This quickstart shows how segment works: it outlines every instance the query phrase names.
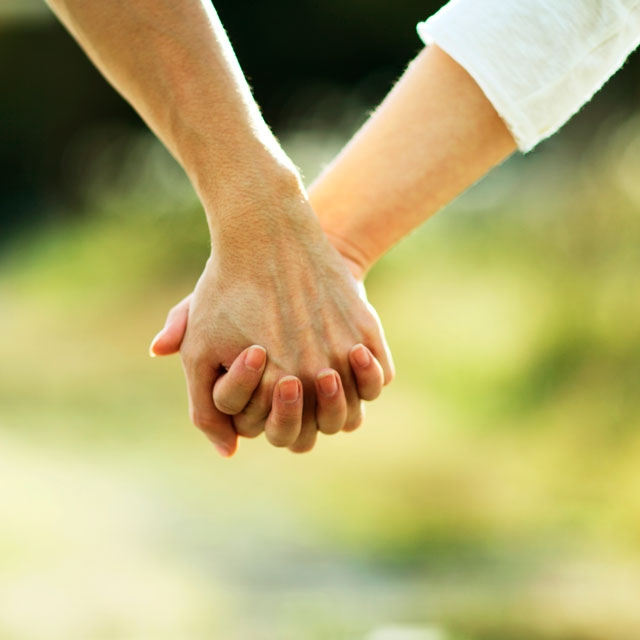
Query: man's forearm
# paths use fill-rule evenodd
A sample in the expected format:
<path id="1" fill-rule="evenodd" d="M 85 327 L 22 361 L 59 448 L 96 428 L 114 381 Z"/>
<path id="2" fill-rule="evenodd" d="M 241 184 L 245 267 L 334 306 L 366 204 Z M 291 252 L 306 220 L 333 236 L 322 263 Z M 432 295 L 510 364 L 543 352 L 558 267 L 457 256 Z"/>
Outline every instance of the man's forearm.
<path id="1" fill-rule="evenodd" d="M 84 0 L 48 0 L 49 4 L 103 74 L 132 105 L 183 166 L 200 195 L 212 193 L 222 196 L 229 177 L 282 168 L 284 174 L 293 173 L 293 168 L 263 120 L 249 90 L 228 39 L 211 3 L 206 0 L 112 0 L 106 2 L 88 2 Z M 234 179 L 233 190 L 239 187 Z"/>
<path id="2" fill-rule="evenodd" d="M 432 46 L 421 53 L 370 119 L 313 185 L 309 192 L 311 202 L 325 230 L 342 253 L 360 265 L 364 271 L 392 246 L 514 151 L 516 146 L 511 134 L 479 87 L 467 72 L 438 47 Z"/>

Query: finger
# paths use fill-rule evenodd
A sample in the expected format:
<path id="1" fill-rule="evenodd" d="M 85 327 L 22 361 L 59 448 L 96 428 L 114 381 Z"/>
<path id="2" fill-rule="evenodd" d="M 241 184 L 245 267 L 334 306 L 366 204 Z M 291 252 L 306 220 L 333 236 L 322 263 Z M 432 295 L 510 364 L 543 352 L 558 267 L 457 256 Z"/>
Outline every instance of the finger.
<path id="1" fill-rule="evenodd" d="M 349 359 L 356 381 L 359 395 L 361 399 L 370 401 L 376 399 L 381 393 L 384 382 L 384 373 L 380 364 L 374 357 L 367 347 L 361 344 L 357 344 L 351 350 L 349 354 Z"/>
<path id="2" fill-rule="evenodd" d="M 341 381 L 347 405 L 347 416 L 342 431 L 352 431 L 358 427 L 362 422 L 363 404 L 360 398 L 355 377 L 351 368 L 350 363 L 347 358 L 339 370 Z"/>
<path id="3" fill-rule="evenodd" d="M 262 346 L 254 345 L 245 350 L 236 358 L 227 372 L 216 380 L 213 392 L 214 403 L 218 410 L 227 415 L 237 415 L 244 409 L 260 382 L 266 363 L 266 351 Z"/>
<path id="4" fill-rule="evenodd" d="M 223 457 L 231 457 L 237 448 L 237 435 L 232 426 L 231 419 L 217 410 L 213 402 L 212 392 L 215 380 L 218 375 L 218 370 L 210 364 L 184 365 L 189 399 L 190 412 L 192 423 L 205 434 Z"/>
<path id="5" fill-rule="evenodd" d="M 312 412 L 308 417 L 303 415 L 301 428 L 297 439 L 288 449 L 294 453 L 306 453 L 313 449 L 317 439 L 318 429 L 315 417 Z"/>
<path id="6" fill-rule="evenodd" d="M 316 419 L 316 403 L 314 386 L 309 379 L 303 386 L 303 407 L 301 427 L 299 434 L 295 441 L 288 449 L 295 453 L 304 453 L 310 451 L 314 446 L 317 439 L 318 431 L 318 427 Z"/>
<path id="7" fill-rule="evenodd" d="M 371 349 L 372 353 L 379 363 L 383 371 L 383 385 L 386 386 L 395 378 L 396 372 L 391 352 L 385 339 L 383 337 L 371 343 Z"/>
<path id="8" fill-rule="evenodd" d="M 151 357 L 169 355 L 178 353 L 186 330 L 192 293 L 169 311 L 164 327 L 156 336 L 153 340 L 150 347 L 150 353 Z"/>
<path id="9" fill-rule="evenodd" d="M 389 384 L 395 376 L 395 367 L 393 361 L 392 355 L 384 335 L 384 331 L 382 325 L 375 309 L 369 303 L 369 308 L 375 321 L 375 330 L 368 332 L 368 346 L 373 354 L 380 364 L 384 373 L 384 385 Z"/>
<path id="10" fill-rule="evenodd" d="M 345 425 L 342 430 L 346 432 L 350 432 L 354 431 L 361 426 L 364 420 L 365 412 L 364 404 L 362 401 L 358 400 L 353 410 L 349 411 Z"/>
<path id="11" fill-rule="evenodd" d="M 278 381 L 273 393 L 272 408 L 265 424 L 265 434 L 270 443 L 278 447 L 288 447 L 296 441 L 301 430 L 301 425 L 303 405 L 302 392 L 302 385 L 299 379 L 293 376 L 285 376 Z"/>
<path id="12" fill-rule="evenodd" d="M 336 371 L 332 369 L 324 369 L 318 373 L 315 380 L 316 394 L 317 401 L 316 408 L 316 419 L 318 428 L 322 433 L 329 434 L 335 434 L 343 428 L 347 417 L 347 404 L 340 377 Z"/>
<path id="13" fill-rule="evenodd" d="M 263 431 L 268 417 L 271 411 L 273 394 L 274 394 L 275 382 L 269 375 L 269 369 L 267 364 L 267 368 L 257 388 L 242 411 L 233 417 L 233 423 L 236 431 L 239 435 L 250 438 L 258 437 Z"/>

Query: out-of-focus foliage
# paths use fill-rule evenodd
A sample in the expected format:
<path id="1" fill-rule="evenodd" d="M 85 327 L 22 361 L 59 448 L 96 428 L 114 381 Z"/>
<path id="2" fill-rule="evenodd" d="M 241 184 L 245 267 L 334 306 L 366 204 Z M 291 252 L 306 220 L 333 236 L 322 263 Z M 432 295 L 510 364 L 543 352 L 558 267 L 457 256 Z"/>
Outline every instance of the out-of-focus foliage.
<path id="1" fill-rule="evenodd" d="M 640 116 L 632 114 L 637 92 L 635 61 L 563 132 L 529 156 L 512 159 L 389 254 L 369 277 L 370 297 L 381 315 L 396 361 L 398 378 L 368 410 L 367 422 L 357 433 L 322 438 L 313 453 L 300 457 L 267 446 L 263 440 L 243 441 L 236 459 L 222 462 L 187 420 L 185 387 L 177 358 L 151 361 L 145 349 L 171 306 L 191 289 L 207 255 L 206 227 L 195 197 L 178 168 L 95 73 L 63 32 L 25 1 L 18 24 L 0 4 L 2 162 L 0 278 L 0 638 L 11 640 L 237 639 L 246 640 L 626 640 L 640 636 L 640 297 Z M 334 155 L 417 46 L 412 24 L 438 3 L 305 3 L 228 3 L 219 7 L 258 95 L 308 180 Z"/>
<path id="2" fill-rule="evenodd" d="M 396 360 L 399 378 L 369 410 L 366 425 L 357 433 L 322 438 L 314 453 L 299 457 L 267 446 L 263 440 L 244 441 L 234 461 L 220 461 L 189 423 L 178 359 L 150 361 L 145 347 L 171 305 L 190 290 L 207 254 L 206 227 L 189 187 L 163 150 L 147 136 L 109 147 L 86 173 L 83 198 L 94 203 L 77 223 L 47 226 L 11 245 L 0 273 L 0 512 L 0 637 L 24 639 L 92 638 L 378 638 L 623 640 L 640 634 L 636 593 L 640 593 L 640 409 L 637 401 L 640 376 L 640 217 L 640 199 L 634 179 L 640 123 L 635 120 L 604 123 L 580 158 L 561 140 L 526 158 L 514 158 L 387 256 L 370 277 L 370 294 L 383 319 Z M 292 130 L 285 138 L 286 147 L 311 177 L 341 143 L 341 130 Z M 422 630 L 403 637 L 402 626 Z"/>

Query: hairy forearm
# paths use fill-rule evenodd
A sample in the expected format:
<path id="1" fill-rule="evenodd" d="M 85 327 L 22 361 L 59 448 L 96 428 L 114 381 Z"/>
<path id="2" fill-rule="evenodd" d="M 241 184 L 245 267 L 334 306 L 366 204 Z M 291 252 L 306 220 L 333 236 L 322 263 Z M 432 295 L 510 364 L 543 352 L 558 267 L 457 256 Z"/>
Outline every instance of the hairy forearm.
<path id="1" fill-rule="evenodd" d="M 309 193 L 312 205 L 320 218 L 322 226 L 342 252 L 366 270 L 392 246 L 514 151 L 516 146 L 513 138 L 489 101 L 468 73 L 439 48 L 432 46 L 420 54 L 370 119 L 312 186 Z"/>
<path id="2" fill-rule="evenodd" d="M 238 196 L 238 178 L 282 169 L 282 177 L 296 173 L 263 120 L 253 99 L 223 28 L 211 3 L 206 0 L 111 0 L 105 3 L 79 0 L 47 0 L 50 6 L 105 76 L 132 105 L 185 169 L 201 198 L 208 199 L 214 193 L 218 201 L 228 188 Z"/>

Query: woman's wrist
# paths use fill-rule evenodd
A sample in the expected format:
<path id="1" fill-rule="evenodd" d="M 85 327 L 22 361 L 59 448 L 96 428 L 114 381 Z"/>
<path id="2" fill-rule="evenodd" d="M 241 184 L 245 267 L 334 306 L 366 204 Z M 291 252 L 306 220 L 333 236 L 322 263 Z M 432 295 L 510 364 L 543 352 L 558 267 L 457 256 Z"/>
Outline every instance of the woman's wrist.
<path id="1" fill-rule="evenodd" d="M 360 217 L 349 206 L 345 206 L 344 198 L 340 196 L 340 192 L 331 185 L 330 181 L 324 180 L 326 174 L 317 179 L 309 190 L 309 200 L 324 232 L 332 244 L 342 256 L 356 280 L 360 281 L 364 280 L 366 274 L 377 260 L 366 251 L 366 237 L 363 237 L 362 229 L 355 226 L 362 222 Z"/>
<path id="2" fill-rule="evenodd" d="M 330 228 L 326 228 L 323 223 L 322 219 L 319 220 L 325 234 L 334 248 L 339 252 L 353 276 L 357 281 L 362 282 L 373 264 L 356 244 L 350 240 L 336 233 Z"/>

